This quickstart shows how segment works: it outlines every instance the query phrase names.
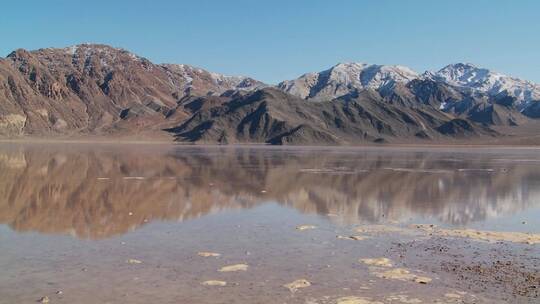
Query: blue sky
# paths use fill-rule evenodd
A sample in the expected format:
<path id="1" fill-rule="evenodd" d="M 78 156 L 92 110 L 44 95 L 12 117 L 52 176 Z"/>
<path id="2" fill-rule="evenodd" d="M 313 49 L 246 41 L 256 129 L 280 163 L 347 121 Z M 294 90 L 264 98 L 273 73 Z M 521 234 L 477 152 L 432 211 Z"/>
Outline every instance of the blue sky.
<path id="1" fill-rule="evenodd" d="M 351 0 L 319 1 L 315 0 L 261 1 L 214 1 L 194 0 L 190 1 L 94 0 L 90 1 L 37 0 L 33 1 L 6 1 L 2 6 L 0 21 L 0 56 L 5 56 L 16 48 L 35 49 L 45 47 L 60 47 L 86 42 L 104 43 L 130 50 L 157 63 L 185 63 L 228 74 L 248 75 L 270 83 L 293 78 L 305 72 L 323 70 L 337 63 L 353 61 L 383 64 L 402 64 L 419 71 L 434 70 L 455 62 L 469 62 L 501 72 L 540 83 L 540 1 L 534 0 L 505 1 L 501 0 L 450 1 L 418 0 L 381 0 L 373 1 Z"/>

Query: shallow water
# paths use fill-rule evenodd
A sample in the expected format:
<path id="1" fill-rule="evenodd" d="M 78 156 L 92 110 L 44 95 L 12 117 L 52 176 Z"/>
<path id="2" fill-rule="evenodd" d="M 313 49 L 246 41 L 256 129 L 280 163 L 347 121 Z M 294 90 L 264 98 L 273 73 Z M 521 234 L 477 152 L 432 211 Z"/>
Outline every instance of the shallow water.
<path id="1" fill-rule="evenodd" d="M 365 148 L 174 147 L 170 146 L 84 144 L 2 144 L 0 151 L 0 303 L 32 303 L 47 295 L 52 303 L 338 303 L 340 298 L 354 296 L 381 303 L 432 302 L 451 303 L 535 302 L 535 295 L 517 296 L 494 285 L 480 291 L 440 269 L 448 255 L 425 260 L 424 253 L 441 242 L 469 262 L 479 254 L 482 261 L 504 257 L 509 251 L 514 260 L 534 269 L 540 268 L 538 246 L 506 243 L 479 243 L 461 239 L 435 240 L 416 235 L 386 234 L 357 241 L 335 237 L 354 235 L 357 227 L 376 224 L 399 227 L 414 223 L 427 223 L 450 228 L 540 233 L 540 151 L 535 149 Z M 390 257 L 398 264 L 433 278 L 429 285 L 380 278 L 358 258 Z M 312 285 L 293 292 L 282 286 L 299 279 L 307 279 Z M 218 272 L 222 266 L 247 263 L 247 271 Z M 227 286 L 207 286 L 200 283 L 211 280 L 225 281 Z M 201 251 L 220 253 L 219 257 L 201 257 L 196 254 Z M 314 225 L 315 229 L 297 230 L 298 225 Z M 458 292 L 459 300 L 443 295 Z M 408 255 L 399 248 L 410 246 Z M 130 258 L 142 263 L 129 263 Z"/>

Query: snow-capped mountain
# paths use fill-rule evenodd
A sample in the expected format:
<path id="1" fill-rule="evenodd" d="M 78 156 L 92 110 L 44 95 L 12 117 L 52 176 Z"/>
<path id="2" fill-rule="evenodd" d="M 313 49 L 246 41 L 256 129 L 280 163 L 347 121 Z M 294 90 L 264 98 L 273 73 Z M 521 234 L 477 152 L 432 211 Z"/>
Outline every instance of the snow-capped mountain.
<path id="1" fill-rule="evenodd" d="M 405 83 L 419 77 L 416 72 L 404 66 L 392 65 L 378 65 L 362 63 L 340 63 L 324 71 L 317 73 L 307 73 L 296 79 L 281 82 L 278 86 L 281 90 L 305 99 L 323 99 L 340 97 L 349 93 L 355 90 L 370 89 L 383 90 L 392 88 L 397 83 Z"/>
<path id="2" fill-rule="evenodd" d="M 184 64 L 157 64 L 126 50 L 98 44 L 82 44 L 65 48 L 49 48 L 30 51 L 19 49 L 0 59 L 0 137 L 81 134 L 132 136 L 170 136 L 171 131 L 178 140 L 221 142 L 312 143 L 352 143 L 369 140 L 380 141 L 402 138 L 438 139 L 442 137 L 459 138 L 474 136 L 498 136 L 489 126 L 522 126 L 540 117 L 540 90 L 538 85 L 467 64 L 452 64 L 438 71 L 419 74 L 405 66 L 356 63 L 341 63 L 321 72 L 305 74 L 296 79 L 282 82 L 273 88 L 249 77 L 227 76 Z"/>
<path id="3" fill-rule="evenodd" d="M 373 89 L 384 93 L 394 88 L 396 84 L 405 84 L 413 80 L 431 80 L 451 86 L 472 93 L 481 93 L 491 97 L 503 94 L 516 98 L 518 108 L 523 109 L 529 101 L 540 100 L 540 85 L 524 80 L 512 77 L 467 63 L 460 63 L 448 65 L 436 72 L 429 71 L 419 74 L 407 67 L 396 65 L 381 65 L 361 63 L 341 63 L 323 71 L 305 74 L 296 79 L 281 82 L 278 86 L 281 90 L 305 99 L 333 99 L 358 90 Z"/>
<path id="4" fill-rule="evenodd" d="M 540 99 L 540 86 L 529 81 L 524 80 L 508 76 L 483 68 L 467 63 L 458 63 L 449 65 L 436 72 L 426 72 L 422 76 L 446 83 L 453 86 L 470 89 L 494 96 L 504 92 L 508 95 L 516 98 L 518 105 L 523 105 L 530 101 Z"/>

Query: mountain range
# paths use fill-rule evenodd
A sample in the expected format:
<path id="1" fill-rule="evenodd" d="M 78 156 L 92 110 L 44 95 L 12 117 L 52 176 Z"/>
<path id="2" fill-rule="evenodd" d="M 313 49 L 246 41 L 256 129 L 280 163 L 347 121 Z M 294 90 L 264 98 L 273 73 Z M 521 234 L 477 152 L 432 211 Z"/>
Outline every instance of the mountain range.
<path id="1" fill-rule="evenodd" d="M 126 138 L 169 140 L 190 143 L 239 143 L 352 145 L 366 143 L 444 142 L 455 141 L 493 142 L 515 138 L 527 139 L 537 135 L 540 112 L 540 86 L 531 82 L 511 77 L 466 63 L 451 64 L 435 72 L 418 73 L 407 67 L 358 63 L 341 63 L 321 72 L 305 74 L 294 80 L 287 80 L 275 85 L 269 85 L 249 77 L 223 75 L 185 64 L 155 64 L 126 50 L 98 44 L 84 44 L 65 48 L 50 48 L 31 51 L 20 49 L 0 59 L 0 138 L 36 137 L 59 138 L 103 137 L 119 139 Z"/>

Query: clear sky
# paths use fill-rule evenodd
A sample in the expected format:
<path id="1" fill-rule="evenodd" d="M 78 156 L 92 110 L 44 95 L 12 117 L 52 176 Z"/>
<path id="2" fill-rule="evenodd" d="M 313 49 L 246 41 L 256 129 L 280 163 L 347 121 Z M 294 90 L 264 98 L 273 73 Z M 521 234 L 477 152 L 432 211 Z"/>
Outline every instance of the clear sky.
<path id="1" fill-rule="evenodd" d="M 187 63 L 217 72 L 250 76 L 269 83 L 294 78 L 306 72 L 323 70 L 337 63 L 351 61 L 384 64 L 402 64 L 419 71 L 439 69 L 449 63 L 469 62 L 501 72 L 540 83 L 540 1 L 536 0 L 424 0 L 379 0 L 375 1 L 349 0 L 291 0 L 255 1 L 217 0 L 213 1 L 197 0 L 186 1 L 100 0 L 36 0 L 32 1 L 6 1 L 1 5 L 0 30 L 0 56 L 5 56 L 17 48 L 34 49 L 48 47 L 62 47 L 85 42 L 103 43 L 124 48 L 158 63 Z"/>

